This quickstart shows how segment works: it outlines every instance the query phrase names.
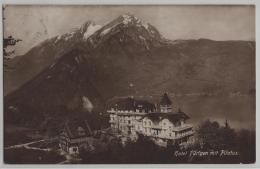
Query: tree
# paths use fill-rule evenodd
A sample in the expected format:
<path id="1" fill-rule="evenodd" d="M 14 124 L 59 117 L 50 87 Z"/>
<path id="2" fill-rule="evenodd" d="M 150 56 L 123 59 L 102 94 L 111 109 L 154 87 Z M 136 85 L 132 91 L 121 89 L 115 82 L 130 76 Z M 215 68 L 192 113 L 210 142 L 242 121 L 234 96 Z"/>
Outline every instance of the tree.
<path id="1" fill-rule="evenodd" d="M 218 139 L 219 139 L 218 135 L 219 125 L 217 122 L 211 122 L 210 120 L 206 120 L 206 121 L 202 123 L 199 127 L 197 132 L 198 134 L 199 142 L 204 146 L 202 147 L 211 148 L 216 148 L 218 144 Z"/>
<path id="2" fill-rule="evenodd" d="M 236 139 L 236 134 L 234 130 L 230 128 L 226 121 L 226 126 L 220 126 L 218 122 L 214 121 L 212 122 L 209 120 L 207 120 L 201 124 L 198 129 L 198 134 L 199 140 L 206 149 L 230 149 L 234 147 L 235 147 Z"/>
<path id="3" fill-rule="evenodd" d="M 19 39 L 15 39 L 12 35 L 7 36 L 9 37 L 3 37 L 3 56 L 4 64 L 4 68 L 8 68 L 8 67 L 7 63 L 6 63 L 9 58 L 8 57 L 14 54 L 15 54 L 15 50 L 7 51 L 7 47 L 10 46 L 14 46 L 19 42 L 23 40 Z M 4 12 L 5 8 L 3 5 L 3 14 L 4 16 Z M 4 22 L 5 18 L 3 15 L 3 20 Z"/>
<path id="4" fill-rule="evenodd" d="M 6 51 L 6 48 L 9 46 L 15 46 L 16 44 L 17 43 L 23 40 L 19 39 L 16 39 L 11 36 L 8 36 L 6 39 L 4 36 L 3 41 L 3 54 L 5 58 L 15 53 L 15 50 L 13 50 L 9 52 Z"/>

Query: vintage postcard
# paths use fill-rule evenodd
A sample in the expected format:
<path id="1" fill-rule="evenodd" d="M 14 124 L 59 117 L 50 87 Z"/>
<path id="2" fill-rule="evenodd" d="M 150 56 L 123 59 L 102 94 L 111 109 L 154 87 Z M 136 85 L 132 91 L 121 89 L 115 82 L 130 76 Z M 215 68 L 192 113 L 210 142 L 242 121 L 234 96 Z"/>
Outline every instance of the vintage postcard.
<path id="1" fill-rule="evenodd" d="M 4 164 L 242 164 L 255 164 L 256 156 L 256 79 L 255 62 L 256 58 L 255 27 L 255 5 L 65 5 L 12 5 L 4 4 L 2 14 L 3 30 L 4 114 L 4 132 L 3 157 Z"/>

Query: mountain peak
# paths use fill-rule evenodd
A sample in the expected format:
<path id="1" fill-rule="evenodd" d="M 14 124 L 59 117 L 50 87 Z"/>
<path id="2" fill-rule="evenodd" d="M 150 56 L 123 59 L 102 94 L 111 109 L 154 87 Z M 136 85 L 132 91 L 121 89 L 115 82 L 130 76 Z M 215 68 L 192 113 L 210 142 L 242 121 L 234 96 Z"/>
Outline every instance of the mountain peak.
<path id="1" fill-rule="evenodd" d="M 86 32 L 89 32 L 89 30 L 94 30 L 90 32 L 92 33 L 90 34 L 94 36 L 88 37 L 91 35 L 84 36 L 84 39 L 88 38 L 89 41 L 91 45 L 96 47 L 98 45 L 107 40 L 111 37 L 116 37 L 119 43 L 124 43 L 135 42 L 133 45 L 139 44 L 137 45 L 140 49 L 140 44 L 147 50 L 151 49 L 150 48 L 150 47 L 155 46 L 159 44 L 161 39 L 161 36 L 157 29 L 153 26 L 148 23 L 145 22 L 135 16 L 131 14 L 127 13 L 128 14 L 123 14 L 119 16 L 115 19 L 107 24 L 101 27 L 102 26 L 99 27 L 94 24 L 87 24 L 88 28 L 87 27 Z"/>
<path id="2" fill-rule="evenodd" d="M 120 15 L 117 19 L 118 20 L 124 24 L 125 25 L 132 24 L 140 27 L 141 26 L 145 27 L 147 29 L 149 28 L 149 24 L 143 21 L 132 14 L 128 13 Z"/>
<path id="3" fill-rule="evenodd" d="M 133 15 L 129 14 L 122 14 L 124 15 L 120 15 L 119 18 L 122 19 L 123 23 L 126 24 L 133 22 L 139 22 L 137 23 L 141 22 L 141 20 Z"/>
<path id="4" fill-rule="evenodd" d="M 144 32 L 140 34 L 142 34 L 145 32 L 149 34 L 150 34 L 151 37 L 156 37 L 154 36 L 160 37 L 159 33 L 154 26 L 153 26 L 146 22 L 131 14 L 127 13 L 121 15 L 106 25 L 102 28 L 103 30 L 102 32 L 101 30 L 101 35 L 103 35 L 107 34 L 107 33 L 117 29 L 118 28 L 121 30 L 125 28 L 135 28 L 136 32 Z M 118 31 L 113 31 L 116 32 Z"/>

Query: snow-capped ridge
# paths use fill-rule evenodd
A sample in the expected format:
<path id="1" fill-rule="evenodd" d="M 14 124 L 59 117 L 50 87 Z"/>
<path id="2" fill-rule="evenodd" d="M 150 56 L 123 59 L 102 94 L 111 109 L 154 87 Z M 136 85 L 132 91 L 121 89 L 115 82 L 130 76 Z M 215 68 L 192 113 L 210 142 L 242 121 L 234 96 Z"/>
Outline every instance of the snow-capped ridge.
<path id="1" fill-rule="evenodd" d="M 122 27 L 120 28 L 136 27 L 139 31 L 143 29 L 147 32 L 152 36 L 156 34 L 159 31 L 155 31 L 153 27 L 148 23 L 131 14 L 127 13 L 121 15 L 114 20 L 104 26 L 103 30 L 102 30 L 100 35 L 102 36 L 109 33 L 110 32 L 115 28 L 118 26 Z"/>
<path id="2" fill-rule="evenodd" d="M 84 23 L 80 28 L 80 33 L 83 34 L 83 39 L 86 40 L 98 30 L 102 27 L 101 25 L 97 25 L 94 21 L 88 21 Z"/>
<path id="3" fill-rule="evenodd" d="M 97 31 L 103 26 L 99 25 L 95 25 L 91 24 L 91 26 L 90 24 L 83 36 L 83 39 L 86 40 Z"/>
<path id="4" fill-rule="evenodd" d="M 147 29 L 149 28 L 149 24 L 146 22 L 142 20 L 131 14 L 128 13 L 124 14 L 118 17 L 121 19 L 122 19 L 123 24 L 127 25 L 128 24 L 132 24 L 130 23 L 135 24 L 137 25 L 135 26 L 142 26 Z"/>
<path id="5" fill-rule="evenodd" d="M 122 15 L 123 19 L 123 23 L 126 24 L 130 23 L 132 20 L 133 19 L 132 16 L 124 14 Z"/>
<path id="6" fill-rule="evenodd" d="M 80 33 L 82 33 L 86 32 L 86 31 L 90 24 L 91 25 L 95 25 L 95 22 L 91 20 L 89 20 L 85 22 L 81 25 L 80 29 Z"/>
<path id="7" fill-rule="evenodd" d="M 149 49 L 151 44 L 157 43 L 161 38 L 161 36 L 155 27 L 133 15 L 128 13 L 119 16 L 115 19 L 111 21 L 104 25 L 100 25 L 91 20 L 89 20 L 82 24 L 78 29 L 62 35 L 56 37 L 54 45 L 60 44 L 60 42 L 64 42 L 68 41 L 70 44 L 71 40 L 76 42 L 79 41 L 85 41 L 89 45 L 94 48 L 98 46 L 111 37 L 117 34 L 117 36 L 119 39 L 120 43 L 124 43 L 130 39 L 136 41 L 136 43 L 140 43 L 145 46 L 146 49 Z"/>
<path id="8" fill-rule="evenodd" d="M 59 42 L 61 40 L 67 41 L 73 37 L 76 33 L 76 31 L 75 30 L 71 31 L 71 32 L 56 36 L 56 40 L 53 42 L 55 43 Z"/>
<path id="9" fill-rule="evenodd" d="M 116 24 L 114 25 L 103 30 L 102 30 L 101 34 L 102 36 L 108 33 L 114 28 L 118 25 L 120 24 Z"/>

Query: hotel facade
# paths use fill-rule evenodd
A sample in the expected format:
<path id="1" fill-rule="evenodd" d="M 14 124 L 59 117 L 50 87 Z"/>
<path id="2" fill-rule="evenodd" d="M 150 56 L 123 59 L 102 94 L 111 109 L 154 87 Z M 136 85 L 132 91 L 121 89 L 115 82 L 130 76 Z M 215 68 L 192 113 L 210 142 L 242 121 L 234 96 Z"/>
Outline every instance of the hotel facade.
<path id="1" fill-rule="evenodd" d="M 155 141 L 158 145 L 165 146 L 170 143 L 172 144 L 185 145 L 192 142 L 193 134 L 194 133 L 192 125 L 187 123 L 189 116 L 180 110 L 176 111 L 173 110 L 172 103 L 167 94 L 165 93 L 162 97 L 160 103 L 156 108 L 155 104 L 142 100 L 138 100 L 131 98 L 126 98 L 118 100 L 111 105 L 107 111 L 110 115 L 110 121 L 111 129 L 116 133 L 128 137 L 132 139 L 137 139 L 139 134 L 141 134 L 150 138 Z"/>

